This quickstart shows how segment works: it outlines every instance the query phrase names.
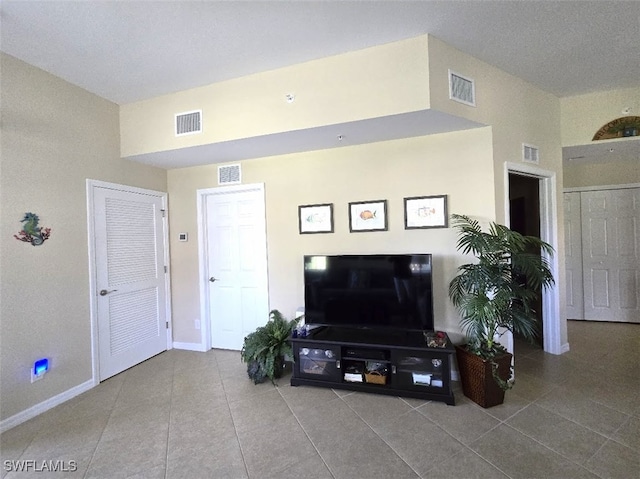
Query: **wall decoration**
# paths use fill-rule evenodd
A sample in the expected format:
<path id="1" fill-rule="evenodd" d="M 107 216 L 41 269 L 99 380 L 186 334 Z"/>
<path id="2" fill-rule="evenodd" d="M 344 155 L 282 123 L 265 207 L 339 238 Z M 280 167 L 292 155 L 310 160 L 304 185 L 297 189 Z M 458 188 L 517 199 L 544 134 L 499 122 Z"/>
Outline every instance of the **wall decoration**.
<path id="1" fill-rule="evenodd" d="M 18 234 L 13 236 L 20 241 L 31 243 L 34 247 L 43 244 L 50 236 L 51 232 L 51 228 L 43 228 L 39 226 L 39 218 L 35 213 L 27 212 L 21 221 L 24 225 L 22 230 L 18 232 Z"/>
<path id="2" fill-rule="evenodd" d="M 299 233 L 302 234 L 325 233 L 334 233 L 333 222 L 333 204 L 317 204 L 315 205 L 301 205 L 298 207 L 299 223 Z"/>
<path id="3" fill-rule="evenodd" d="M 410 197 L 404 198 L 405 229 L 436 228 L 448 228 L 447 199 L 446 195 L 439 195 L 437 196 Z"/>
<path id="4" fill-rule="evenodd" d="M 601 127 L 596 133 L 592 139 L 592 141 L 604 140 L 609 139 L 625 137 L 632 137 L 640 135 L 640 116 L 624 116 L 611 121 Z"/>
<path id="5" fill-rule="evenodd" d="M 387 216 L 386 212 L 387 204 L 387 200 L 374 200 L 376 201 L 354 202 L 349 202 L 349 220 L 350 232 L 387 231 Z"/>

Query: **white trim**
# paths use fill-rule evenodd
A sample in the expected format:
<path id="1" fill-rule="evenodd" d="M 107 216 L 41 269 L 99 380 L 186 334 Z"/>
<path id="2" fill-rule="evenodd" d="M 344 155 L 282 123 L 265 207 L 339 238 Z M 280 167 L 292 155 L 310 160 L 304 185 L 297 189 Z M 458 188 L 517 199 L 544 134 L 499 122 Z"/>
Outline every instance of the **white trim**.
<path id="1" fill-rule="evenodd" d="M 206 352 L 206 349 L 204 349 L 202 344 L 200 343 L 175 342 L 173 342 L 173 349 L 192 351 L 202 352 Z"/>
<path id="2" fill-rule="evenodd" d="M 522 174 L 540 179 L 540 236 L 542 240 L 550 244 L 556 253 L 551 257 L 547 257 L 555 282 L 554 286 L 544 291 L 542 295 L 543 299 L 543 347 L 545 352 L 558 355 L 563 353 L 564 348 L 568 349 L 568 343 L 562 344 L 560 309 L 559 280 L 558 235 L 557 189 L 555 172 L 547 170 L 528 164 L 505 162 L 504 167 L 504 191 L 505 223 L 509 226 L 509 173 Z"/>
<path id="3" fill-rule="evenodd" d="M 633 184 L 611 185 L 590 186 L 582 187 L 569 187 L 563 189 L 563 193 L 578 192 L 593 191 L 614 190 L 640 188 L 640 183 L 635 183 Z"/>
<path id="4" fill-rule="evenodd" d="M 95 188 L 109 189 L 159 197 L 162 199 L 162 206 L 165 212 L 163 220 L 164 259 L 167 270 L 165 277 L 166 300 L 165 304 L 166 312 L 166 320 L 169 324 L 167 331 L 167 350 L 173 349 L 172 334 L 172 327 L 170 287 L 170 265 L 167 202 L 167 193 L 96 180 L 86 179 L 87 210 L 88 246 L 89 282 L 89 303 L 91 330 L 92 381 L 96 384 L 100 383 L 99 363 L 98 321 L 97 316 L 97 297 L 95 293 L 97 291 L 95 253 L 95 247 L 94 196 Z"/>
<path id="5" fill-rule="evenodd" d="M 570 348 L 569 343 L 563 343 L 561 349 L 561 354 L 562 354 L 566 353 L 570 351 Z"/>
<path id="6" fill-rule="evenodd" d="M 256 183 L 254 184 L 224 186 L 202 189 L 197 190 L 198 251 L 199 270 L 200 302 L 200 313 L 201 321 L 200 338 L 201 342 L 198 350 L 207 351 L 212 348 L 211 327 L 209 315 L 209 281 L 207 277 L 207 260 L 208 256 L 207 247 L 206 210 L 206 197 L 210 195 L 215 195 L 254 191 L 259 191 L 264 199 L 264 183 Z M 268 282 L 267 284 L 267 294 L 268 292 Z"/>
<path id="7" fill-rule="evenodd" d="M 1 421 L 0 424 L 0 434 L 31 419 L 69 400 L 91 389 L 97 385 L 92 378 L 89 380 L 48 399 L 16 414 Z"/>

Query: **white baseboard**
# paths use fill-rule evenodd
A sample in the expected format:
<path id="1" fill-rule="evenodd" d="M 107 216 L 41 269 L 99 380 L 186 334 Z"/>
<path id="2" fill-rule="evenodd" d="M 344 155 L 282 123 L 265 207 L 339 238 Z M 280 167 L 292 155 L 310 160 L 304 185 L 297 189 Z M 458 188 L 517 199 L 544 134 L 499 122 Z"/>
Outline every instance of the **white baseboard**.
<path id="1" fill-rule="evenodd" d="M 561 345 L 561 354 L 562 354 L 566 353 L 570 351 L 570 347 L 568 342 Z"/>
<path id="2" fill-rule="evenodd" d="M 206 352 L 206 350 L 202 344 L 200 343 L 173 342 L 173 348 L 176 349 L 193 351 L 202 352 Z"/>
<path id="3" fill-rule="evenodd" d="M 96 385 L 92 379 L 63 392 L 29 408 L 6 419 L 0 421 L 0 433 L 4 432 L 37 416 L 91 389 Z"/>

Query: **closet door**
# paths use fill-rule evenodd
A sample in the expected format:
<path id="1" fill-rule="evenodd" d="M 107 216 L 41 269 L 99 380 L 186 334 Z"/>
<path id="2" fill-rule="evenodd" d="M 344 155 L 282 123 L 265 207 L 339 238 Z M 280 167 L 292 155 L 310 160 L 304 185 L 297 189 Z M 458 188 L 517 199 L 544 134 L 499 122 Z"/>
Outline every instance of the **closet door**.
<path id="1" fill-rule="evenodd" d="M 583 269 L 581 229 L 581 201 L 580 192 L 571 192 L 569 193 L 564 193 L 564 220 L 565 242 L 566 286 L 566 294 L 567 302 L 566 309 L 567 319 L 584 319 Z"/>
<path id="2" fill-rule="evenodd" d="M 584 318 L 589 320 L 631 322 L 640 323 L 640 188 L 581 192 L 584 299 Z"/>

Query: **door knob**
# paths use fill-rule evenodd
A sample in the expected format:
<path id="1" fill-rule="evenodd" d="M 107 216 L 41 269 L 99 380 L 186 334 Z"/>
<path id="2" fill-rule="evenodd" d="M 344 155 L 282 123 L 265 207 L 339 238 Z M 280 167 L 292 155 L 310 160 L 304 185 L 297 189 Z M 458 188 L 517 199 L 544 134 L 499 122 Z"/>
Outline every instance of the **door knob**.
<path id="1" fill-rule="evenodd" d="M 209 278 L 209 281 L 213 283 L 214 282 L 218 280 L 216 278 L 212 276 L 212 277 Z"/>
<path id="2" fill-rule="evenodd" d="M 118 290 L 114 290 L 116 289 L 109 291 L 105 289 L 104 289 L 99 292 L 99 293 L 101 296 L 105 296 L 110 293 L 117 291 Z"/>

